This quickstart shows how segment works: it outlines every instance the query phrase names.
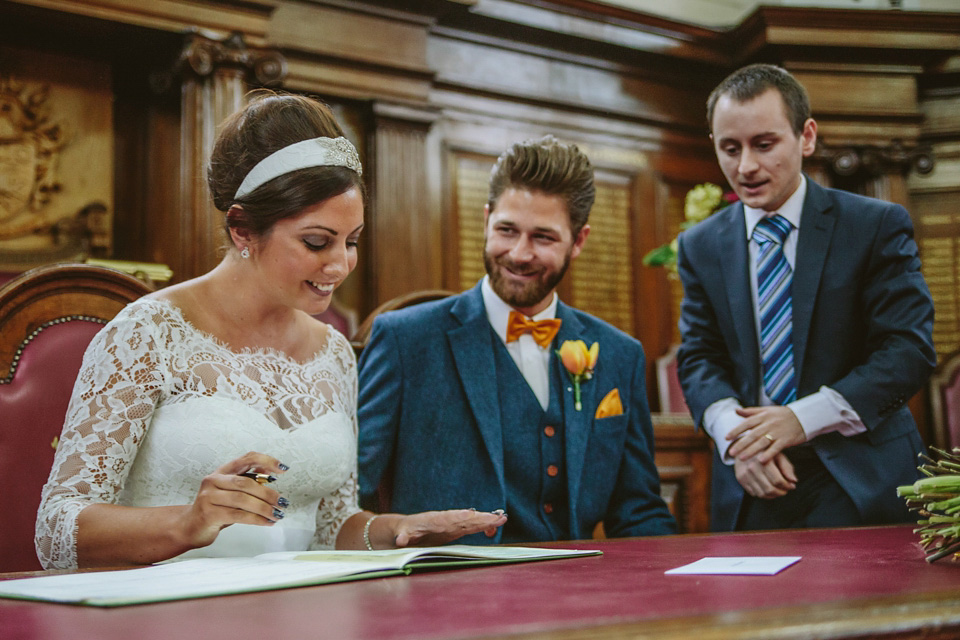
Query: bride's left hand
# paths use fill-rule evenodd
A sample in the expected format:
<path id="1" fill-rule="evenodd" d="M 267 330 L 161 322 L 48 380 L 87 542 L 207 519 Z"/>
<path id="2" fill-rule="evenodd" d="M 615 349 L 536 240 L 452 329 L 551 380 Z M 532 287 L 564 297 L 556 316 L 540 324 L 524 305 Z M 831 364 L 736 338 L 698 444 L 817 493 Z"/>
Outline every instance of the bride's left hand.
<path id="1" fill-rule="evenodd" d="M 505 514 L 494 512 L 484 512 L 467 509 L 458 510 L 432 511 L 403 516 L 397 519 L 394 530 L 394 540 L 397 547 L 420 546 L 434 546 L 446 544 L 464 536 L 484 531 L 490 536 L 495 535 L 496 529 L 506 524 L 507 518 Z"/>

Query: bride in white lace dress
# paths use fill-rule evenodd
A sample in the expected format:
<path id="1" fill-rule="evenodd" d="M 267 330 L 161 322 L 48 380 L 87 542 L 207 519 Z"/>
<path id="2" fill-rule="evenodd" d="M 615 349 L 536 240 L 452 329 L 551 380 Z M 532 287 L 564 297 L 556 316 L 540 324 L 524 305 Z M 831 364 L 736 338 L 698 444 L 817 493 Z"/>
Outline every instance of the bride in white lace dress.
<path id="1" fill-rule="evenodd" d="M 331 294 L 356 265 L 358 237 L 364 224 L 360 161 L 327 107 L 305 97 L 263 93 L 225 123 L 212 155 L 208 178 L 216 206 L 224 213 L 230 244 L 222 263 L 206 275 L 162 290 L 129 305 L 97 335 L 86 352 L 38 515 L 36 545 L 43 566 L 53 568 L 139 564 L 198 555 L 251 555 L 267 551 L 318 548 L 373 548 L 442 543 L 505 523 L 505 515 L 462 510 L 406 515 L 374 515 L 357 507 L 356 412 L 356 362 L 350 345 L 341 334 L 311 317 L 327 308 Z"/>

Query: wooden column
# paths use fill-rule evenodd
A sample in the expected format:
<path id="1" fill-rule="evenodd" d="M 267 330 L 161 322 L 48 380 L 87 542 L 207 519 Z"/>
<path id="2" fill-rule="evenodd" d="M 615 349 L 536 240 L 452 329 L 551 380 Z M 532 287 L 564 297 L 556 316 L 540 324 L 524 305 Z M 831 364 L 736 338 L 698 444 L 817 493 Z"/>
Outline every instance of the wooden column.
<path id="1" fill-rule="evenodd" d="M 180 212 L 178 235 L 180 252 L 174 260 L 173 268 L 180 281 L 206 273 L 219 262 L 224 238 L 222 230 L 222 214 L 213 206 L 206 182 L 206 170 L 218 125 L 229 115 L 242 107 L 248 84 L 271 85 L 279 83 L 286 74 L 286 62 L 278 52 L 250 49 L 245 45 L 242 35 L 235 34 L 223 40 L 215 40 L 196 33 L 188 35 L 177 66 L 181 79 Z"/>
<path id="2" fill-rule="evenodd" d="M 369 281 L 374 305 L 402 294 L 417 290 L 442 288 L 442 240 L 440 215 L 437 198 L 427 174 L 427 135 L 437 116 L 436 111 L 428 107 L 376 102 L 373 106 L 374 125 L 369 146 L 371 156 L 368 163 L 370 193 L 367 224 L 370 241 L 368 253 Z"/>

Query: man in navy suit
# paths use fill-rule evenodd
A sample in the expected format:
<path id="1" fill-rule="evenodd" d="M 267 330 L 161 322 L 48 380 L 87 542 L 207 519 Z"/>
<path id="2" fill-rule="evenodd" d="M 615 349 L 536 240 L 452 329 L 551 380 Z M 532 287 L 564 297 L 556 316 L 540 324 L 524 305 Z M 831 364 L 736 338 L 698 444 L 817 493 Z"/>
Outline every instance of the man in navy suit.
<path id="1" fill-rule="evenodd" d="M 817 132 L 805 90 L 789 73 L 775 66 L 759 64 L 742 68 L 723 81 L 708 98 L 708 120 L 719 164 L 740 200 L 680 236 L 678 266 L 685 290 L 680 323 L 683 341 L 678 356 L 679 376 L 696 424 L 706 429 L 716 444 L 712 493 L 712 527 L 718 530 L 861 525 L 909 521 L 910 515 L 894 489 L 917 479 L 917 456 L 924 448 L 905 402 L 922 387 L 936 363 L 932 342 L 933 302 L 921 272 L 910 216 L 901 206 L 818 186 L 801 172 L 802 160 L 814 152 Z"/>
<path id="2" fill-rule="evenodd" d="M 515 145 L 499 158 L 492 172 L 488 203 L 484 210 L 486 277 L 472 289 L 440 301 L 422 304 L 378 316 L 359 363 L 359 459 L 361 500 L 369 505 L 378 489 L 386 492 L 390 509 L 403 513 L 467 506 L 486 511 L 505 510 L 509 520 L 499 531 L 462 538 L 468 544 L 521 542 L 589 538 L 600 521 L 609 537 L 674 533 L 676 524 L 659 495 L 659 477 L 653 459 L 653 435 L 646 395 L 643 352 L 640 343 L 607 323 L 559 302 L 555 290 L 571 261 L 580 254 L 589 232 L 587 220 L 594 198 L 593 169 L 578 147 L 547 138 Z M 599 345 L 593 377 L 580 383 L 580 407 L 575 406 L 574 387 L 555 351 L 567 340 Z"/>

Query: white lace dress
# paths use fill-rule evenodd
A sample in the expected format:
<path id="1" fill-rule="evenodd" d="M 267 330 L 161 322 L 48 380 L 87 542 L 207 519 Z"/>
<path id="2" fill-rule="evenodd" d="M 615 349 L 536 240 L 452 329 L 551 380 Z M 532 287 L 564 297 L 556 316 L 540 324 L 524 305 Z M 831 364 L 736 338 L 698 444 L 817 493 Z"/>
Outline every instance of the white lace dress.
<path id="1" fill-rule="evenodd" d="M 272 486 L 291 502 L 275 526 L 233 525 L 222 530 L 212 545 L 179 556 L 253 555 L 268 551 L 332 548 L 343 522 L 357 512 L 356 459 L 356 360 L 347 339 L 335 331 L 329 331 L 326 345 L 308 361 L 301 364 L 274 350 L 232 351 L 215 338 L 194 328 L 170 302 L 143 298 L 131 304 L 98 333 L 87 350 L 74 390 L 49 480 L 43 490 L 36 528 L 36 550 L 45 568 L 76 568 L 77 515 L 89 504 L 110 503 L 131 506 L 167 506 L 193 503 L 203 477 L 227 462 L 252 450 L 271 455 L 290 467 Z"/>

